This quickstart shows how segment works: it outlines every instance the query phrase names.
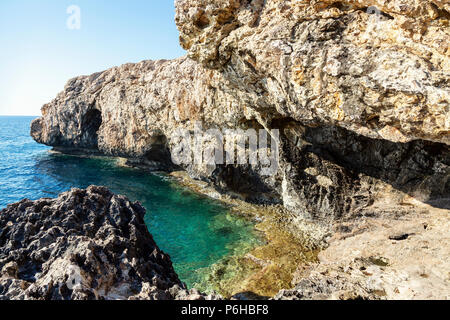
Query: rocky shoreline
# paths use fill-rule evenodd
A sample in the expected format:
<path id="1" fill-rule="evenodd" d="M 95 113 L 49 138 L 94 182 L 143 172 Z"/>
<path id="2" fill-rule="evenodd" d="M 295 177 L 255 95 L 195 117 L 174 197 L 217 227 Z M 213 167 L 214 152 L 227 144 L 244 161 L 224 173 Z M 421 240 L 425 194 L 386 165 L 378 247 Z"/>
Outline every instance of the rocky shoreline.
<path id="1" fill-rule="evenodd" d="M 176 1 L 176 19 L 182 45 L 188 52 L 188 56 L 173 60 L 148 61 L 120 66 L 88 76 L 71 79 L 61 93 L 42 109 L 43 116 L 32 123 L 31 135 L 38 142 L 64 150 L 83 150 L 127 158 L 135 165 L 157 170 L 185 170 L 191 177 L 211 183 L 220 191 L 238 195 L 248 202 L 263 204 L 281 204 L 302 219 L 312 219 L 328 225 L 340 220 L 385 213 L 375 210 L 374 203 L 385 197 L 400 211 L 406 198 L 411 197 L 439 208 L 450 209 L 450 133 L 449 58 L 445 40 L 448 36 L 448 7 L 438 1 L 393 1 L 388 4 L 377 1 L 284 1 L 197 1 Z M 263 176 L 260 169 L 251 166 L 195 163 L 175 165 L 171 160 L 179 145 L 173 134 L 180 129 L 192 131 L 199 122 L 203 129 L 280 130 L 279 170 L 273 176 Z M 375 16 L 366 9 L 375 5 L 382 14 Z M 205 139 L 204 148 L 213 147 L 214 141 Z"/>
<path id="2" fill-rule="evenodd" d="M 188 56 L 173 60 L 148 61 L 120 66 L 88 76 L 71 79 L 61 93 L 42 109 L 42 116 L 31 124 L 31 136 L 38 142 L 54 147 L 59 151 L 125 157 L 131 165 L 170 172 L 184 170 L 187 174 L 186 184 L 205 193 L 234 204 L 238 210 L 257 215 L 262 212 L 272 212 L 273 222 L 265 231 L 279 225 L 292 236 L 323 250 L 318 254 L 319 264 L 299 264 L 294 269 L 279 257 L 286 257 L 281 253 L 268 262 L 253 256 L 262 269 L 290 270 L 280 286 L 295 288 L 278 294 L 276 298 L 358 298 L 381 299 L 410 298 L 447 298 L 449 293 L 448 252 L 448 227 L 450 208 L 450 58 L 448 45 L 450 16 L 450 5 L 438 0 L 286 1 L 228 1 L 176 0 L 176 23 L 180 32 L 180 41 Z M 174 164 L 172 160 L 178 146 L 173 133 L 180 128 L 191 132 L 199 122 L 204 129 L 280 130 L 279 168 L 275 175 L 262 175 L 260 168 L 248 165 L 200 164 Z M 199 187 L 187 179 L 199 180 L 208 187 Z M 212 147 L 215 141 L 204 139 L 205 148 Z"/>
<path id="3" fill-rule="evenodd" d="M 206 295 L 195 289 L 187 290 L 174 271 L 169 257 L 158 249 L 142 220 L 146 210 L 138 203 L 132 203 L 125 197 L 113 195 L 107 188 L 92 186 L 85 190 L 74 189 L 60 195 L 58 199 L 24 200 L 0 211 L 0 266 L 0 300 L 86 300 L 90 299 L 123 300 L 199 300 L 222 299 L 218 294 Z M 332 236 L 313 230 L 318 226 L 304 224 L 303 239 L 293 235 L 286 226 L 274 221 L 269 212 L 274 212 L 275 208 L 264 208 L 230 199 L 223 194 L 219 200 L 229 204 L 236 213 L 255 218 L 255 213 L 265 226 L 258 226 L 269 238 L 269 242 L 243 257 L 232 257 L 221 267 L 234 268 L 237 263 L 242 273 L 229 281 L 237 282 L 233 287 L 220 277 L 216 278 L 212 269 L 210 281 L 225 290 L 232 299 L 269 299 L 275 293 L 274 300 L 373 299 L 449 299 L 449 264 L 450 248 L 446 245 L 450 239 L 448 233 L 449 224 L 448 211 L 417 203 L 407 216 L 385 218 L 375 217 L 339 224 Z M 211 188 L 189 179 L 184 175 L 176 174 L 181 184 L 203 194 L 210 194 Z M 310 246 L 321 249 L 308 258 L 304 255 Z M 292 288 L 273 293 L 279 285 Z M 295 259 L 296 252 L 305 258 Z M 254 264 L 261 266 L 255 270 Z"/>
<path id="4" fill-rule="evenodd" d="M 449 268 L 450 249 L 448 245 L 450 238 L 448 230 L 450 221 L 448 210 L 438 209 L 419 203 L 415 203 L 408 215 L 400 217 L 370 218 L 354 221 L 350 232 L 347 224 L 340 226 L 328 241 L 328 247 L 318 254 L 318 263 L 307 267 L 299 269 L 294 281 L 295 289 L 281 291 L 274 299 L 376 299 L 399 300 L 450 300 L 450 279 Z"/>
<path id="5" fill-rule="evenodd" d="M 172 174 L 181 185 L 230 205 L 232 210 L 238 214 L 262 221 L 255 227 L 263 232 L 269 241 L 265 246 L 257 248 L 239 262 L 245 265 L 255 261 L 263 264 L 263 268 L 255 272 L 245 281 L 243 287 L 252 288 L 253 299 L 272 297 L 276 300 L 350 300 L 358 299 L 375 300 L 435 299 L 442 300 L 449 299 L 450 280 L 449 267 L 450 247 L 446 244 L 450 241 L 449 228 L 449 210 L 436 208 L 409 197 L 402 206 L 396 207 L 395 201 L 377 203 L 377 210 L 384 210 L 385 215 L 370 215 L 356 219 L 344 220 L 327 225 L 308 220 L 298 220 L 294 214 L 279 206 L 262 206 L 235 199 L 226 194 L 220 194 L 210 185 L 191 179 L 186 173 L 178 172 Z M 277 293 L 272 292 L 281 285 L 285 287 Z M 252 280 L 256 280 L 258 287 L 252 287 Z"/>
<path id="6" fill-rule="evenodd" d="M 144 222 L 145 209 L 138 202 L 132 203 L 126 197 L 114 195 L 105 187 L 92 186 L 85 190 L 75 189 L 60 195 L 57 199 L 26 200 L 10 205 L 0 213 L 0 300 L 174 300 L 194 300 L 217 299 L 217 297 L 204 295 L 195 290 L 187 290 L 173 269 L 170 257 L 160 250 L 149 233 Z"/>

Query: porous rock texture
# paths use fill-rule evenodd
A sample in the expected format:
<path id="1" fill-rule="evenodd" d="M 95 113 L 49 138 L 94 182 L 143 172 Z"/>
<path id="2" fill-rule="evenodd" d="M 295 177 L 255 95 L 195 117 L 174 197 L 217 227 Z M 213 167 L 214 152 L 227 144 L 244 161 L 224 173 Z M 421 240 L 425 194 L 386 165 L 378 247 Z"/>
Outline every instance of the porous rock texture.
<path id="1" fill-rule="evenodd" d="M 238 98 L 241 108 L 251 107 L 255 118 L 268 126 L 273 119 L 290 117 L 309 126 L 337 125 L 367 137 L 386 139 L 397 143 L 420 139 L 450 144 L 449 91 L 448 79 L 450 67 L 448 42 L 450 34 L 448 5 L 441 1 L 420 1 L 415 0 L 387 1 L 362 0 L 356 1 L 284 1 L 268 0 L 186 1 L 178 0 L 176 21 L 181 33 L 180 40 L 190 57 L 206 66 L 221 71 Z"/>
<path id="2" fill-rule="evenodd" d="M 439 299 L 446 300 L 450 299 L 450 258 L 449 233 L 450 221 L 447 210 L 433 208 L 428 205 L 415 203 L 416 209 L 405 215 L 394 219 L 387 217 L 368 218 L 355 220 L 342 225 L 334 233 L 328 247 L 319 253 L 319 264 L 299 267 L 293 281 L 293 290 L 283 290 L 276 295 L 274 299 L 289 300 L 332 299 L 345 299 L 434 300 Z M 383 205 L 388 209 L 391 204 L 387 203 Z M 354 224 L 350 229 L 349 224 Z"/>
<path id="3" fill-rule="evenodd" d="M 188 291 L 175 272 L 170 257 L 157 247 L 144 222 L 145 209 L 138 203 L 132 203 L 126 197 L 114 195 L 107 188 L 92 186 L 85 190 L 74 189 L 61 195 L 56 199 L 43 199 L 36 201 L 25 200 L 9 206 L 0 212 L 0 300 L 80 300 L 105 299 L 109 300 L 124 299 L 140 300 L 197 299 L 213 298 L 201 295 L 195 291 Z"/>
<path id="4" fill-rule="evenodd" d="M 343 222 L 370 217 L 397 218 L 418 211 L 411 203 L 417 200 L 439 209 L 450 210 L 450 26 L 450 8 L 447 1 L 429 0 L 347 0 L 341 1 L 265 0 L 176 0 L 176 23 L 180 32 L 180 41 L 188 56 L 169 61 L 145 61 L 135 64 L 128 64 L 89 76 L 72 79 L 54 101 L 42 107 L 43 116 L 32 123 L 31 134 L 35 140 L 68 152 L 80 150 L 124 157 L 134 163 L 156 169 L 175 169 L 171 159 L 177 144 L 172 135 L 177 128 L 193 130 L 196 123 L 201 123 L 204 129 L 280 129 L 279 169 L 275 175 L 263 177 L 257 167 L 233 165 L 181 165 L 192 177 L 210 182 L 220 191 L 257 203 L 280 203 L 295 214 L 292 225 L 303 219 L 312 219 L 333 231 Z"/>

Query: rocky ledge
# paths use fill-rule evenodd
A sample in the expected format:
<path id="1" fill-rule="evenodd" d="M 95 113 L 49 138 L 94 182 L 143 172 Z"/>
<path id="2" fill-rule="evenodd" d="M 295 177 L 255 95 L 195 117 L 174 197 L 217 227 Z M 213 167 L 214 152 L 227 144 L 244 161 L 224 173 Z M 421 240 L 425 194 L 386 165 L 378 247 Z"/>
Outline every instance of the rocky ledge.
<path id="1" fill-rule="evenodd" d="M 74 189 L 61 195 L 56 199 L 26 200 L 10 205 L 0 212 L 0 299 L 63 300 L 118 299 L 147 299 L 156 300 L 179 299 L 210 299 L 214 297 L 201 295 L 196 290 L 188 291 L 173 269 L 170 257 L 159 249 L 148 231 L 144 221 L 145 210 L 138 202 L 132 203 L 126 197 L 114 195 L 107 188 L 92 186 L 85 190 Z"/>
<path id="2" fill-rule="evenodd" d="M 400 217 L 368 217 L 350 222 L 351 226 L 347 224 L 340 225 L 329 240 L 327 248 L 318 254 L 319 263 L 311 265 L 299 267 L 292 282 L 294 288 L 290 290 L 283 290 L 276 295 L 275 299 L 345 299 L 434 300 L 439 299 L 446 300 L 450 298 L 450 245 L 450 236 L 449 232 L 450 222 L 448 210 L 440 209 L 416 202 L 407 215 Z M 386 209 L 391 205 L 386 203 Z"/>

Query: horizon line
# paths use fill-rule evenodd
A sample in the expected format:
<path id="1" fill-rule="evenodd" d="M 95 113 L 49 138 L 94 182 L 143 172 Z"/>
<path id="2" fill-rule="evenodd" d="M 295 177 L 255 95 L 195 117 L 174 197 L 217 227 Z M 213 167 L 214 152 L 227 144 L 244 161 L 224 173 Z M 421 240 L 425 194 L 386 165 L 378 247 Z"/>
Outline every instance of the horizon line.
<path id="1" fill-rule="evenodd" d="M 18 115 L 4 114 L 0 114 L 0 117 L 40 117 L 43 115 Z"/>

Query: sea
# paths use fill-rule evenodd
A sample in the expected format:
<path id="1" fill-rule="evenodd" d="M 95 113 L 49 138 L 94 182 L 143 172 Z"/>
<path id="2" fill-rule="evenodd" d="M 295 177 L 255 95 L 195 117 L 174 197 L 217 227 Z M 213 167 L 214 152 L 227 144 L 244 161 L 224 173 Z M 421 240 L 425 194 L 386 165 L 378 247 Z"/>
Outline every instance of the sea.
<path id="1" fill-rule="evenodd" d="M 195 193 L 177 184 L 173 179 L 162 173 L 151 173 L 144 170 L 123 166 L 118 159 L 103 157 L 84 157 L 64 155 L 52 152 L 50 147 L 38 144 L 30 136 L 30 122 L 37 117 L 12 117 L 0 116 L 0 210 L 5 208 L 9 204 L 17 202 L 25 198 L 32 200 L 43 198 L 53 198 L 72 188 L 85 188 L 91 185 L 107 186 L 113 192 L 127 196 L 133 201 L 140 201 L 147 211 L 145 219 L 148 228 L 160 248 L 170 255 L 175 269 L 181 279 L 190 287 L 194 287 L 205 279 L 213 266 L 222 260 L 233 255 L 242 254 L 258 245 L 261 241 L 254 229 L 253 223 L 231 213 L 228 207 L 217 201 Z"/>

